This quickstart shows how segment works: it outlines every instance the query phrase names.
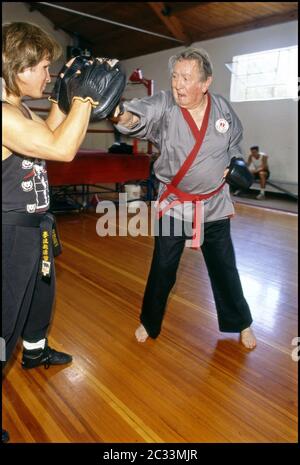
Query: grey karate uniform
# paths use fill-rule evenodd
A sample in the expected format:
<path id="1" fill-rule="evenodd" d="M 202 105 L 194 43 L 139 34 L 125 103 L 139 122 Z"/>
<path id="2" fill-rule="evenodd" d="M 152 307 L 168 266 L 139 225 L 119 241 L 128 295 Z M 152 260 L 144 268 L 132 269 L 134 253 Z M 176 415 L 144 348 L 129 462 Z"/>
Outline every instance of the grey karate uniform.
<path id="1" fill-rule="evenodd" d="M 252 319 L 248 305 L 244 297 L 235 261 L 235 257 L 230 234 L 230 217 L 234 212 L 228 184 L 215 195 L 204 201 L 204 241 L 201 248 L 208 270 L 215 299 L 220 331 L 239 332 L 251 325 Z M 150 141 L 160 150 L 160 155 L 154 165 L 155 175 L 160 180 L 159 197 L 165 188 L 164 183 L 169 183 L 178 171 L 195 144 L 195 139 L 191 130 L 174 99 L 171 91 L 162 91 L 153 96 L 140 99 L 135 99 L 124 103 L 125 109 L 139 116 L 141 121 L 130 130 L 120 125 L 115 126 L 121 133 Z M 199 152 L 193 164 L 178 186 L 181 191 L 196 194 L 202 194 L 215 190 L 222 182 L 224 172 L 232 156 L 241 156 L 239 144 L 242 138 L 242 125 L 229 103 L 222 96 L 211 94 L 211 107 L 207 130 Z M 160 332 L 168 296 L 176 280 L 176 273 L 187 236 L 177 237 L 172 232 L 168 238 L 161 234 L 155 237 L 155 249 L 142 307 L 141 321 L 150 336 L 156 338 Z M 174 225 L 174 218 L 182 220 L 182 209 L 180 205 L 169 210 Z M 189 207 L 184 209 L 184 220 L 192 222 L 193 206 L 189 202 Z M 225 121 L 225 129 L 220 128 L 220 121 Z M 171 201 L 177 199 L 171 195 L 167 199 Z"/>

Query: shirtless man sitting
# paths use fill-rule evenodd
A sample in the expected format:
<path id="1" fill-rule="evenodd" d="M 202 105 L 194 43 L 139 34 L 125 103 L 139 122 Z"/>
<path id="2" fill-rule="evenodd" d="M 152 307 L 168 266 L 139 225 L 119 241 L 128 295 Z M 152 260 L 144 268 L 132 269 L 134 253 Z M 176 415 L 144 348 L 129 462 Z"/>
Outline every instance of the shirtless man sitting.
<path id="1" fill-rule="evenodd" d="M 259 180 L 260 186 L 260 193 L 255 197 L 259 200 L 263 200 L 265 197 L 265 188 L 266 182 L 270 175 L 268 163 L 268 156 L 264 152 L 260 152 L 258 146 L 254 146 L 250 148 L 250 153 L 248 157 L 247 164 L 255 179 Z"/>

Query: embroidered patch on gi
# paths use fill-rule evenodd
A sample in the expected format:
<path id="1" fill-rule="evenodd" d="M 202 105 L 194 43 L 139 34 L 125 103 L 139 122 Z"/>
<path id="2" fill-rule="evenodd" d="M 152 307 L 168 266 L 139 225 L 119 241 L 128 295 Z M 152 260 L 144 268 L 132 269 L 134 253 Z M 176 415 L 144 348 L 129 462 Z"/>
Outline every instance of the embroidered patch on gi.
<path id="1" fill-rule="evenodd" d="M 25 160 L 22 161 L 22 168 L 25 169 L 31 169 L 33 166 L 33 162 L 30 161 L 25 159 Z"/>
<path id="2" fill-rule="evenodd" d="M 33 183 L 30 179 L 30 181 L 23 181 L 21 185 L 23 190 L 23 191 L 28 192 L 30 192 L 33 188 Z"/>
<path id="3" fill-rule="evenodd" d="M 215 126 L 217 131 L 223 134 L 227 132 L 229 128 L 229 124 L 225 119 L 221 118 L 216 121 Z"/>
<path id="4" fill-rule="evenodd" d="M 30 213 L 34 213 L 36 209 L 36 204 L 27 204 L 26 209 L 27 207 L 27 212 Z"/>

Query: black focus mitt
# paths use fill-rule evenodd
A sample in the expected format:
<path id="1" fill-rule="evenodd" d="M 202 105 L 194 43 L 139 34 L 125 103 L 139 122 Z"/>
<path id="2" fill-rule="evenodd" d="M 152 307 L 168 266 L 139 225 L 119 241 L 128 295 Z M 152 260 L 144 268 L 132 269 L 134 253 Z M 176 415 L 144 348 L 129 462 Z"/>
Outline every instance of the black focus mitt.
<path id="1" fill-rule="evenodd" d="M 126 84 L 126 76 L 124 72 L 121 68 L 118 60 L 111 60 L 103 58 L 95 58 L 93 63 L 83 67 L 79 74 L 75 74 L 68 80 L 63 80 L 61 86 L 59 105 L 60 109 L 66 113 L 68 113 L 74 99 L 79 99 L 83 101 L 89 100 L 93 106 L 90 119 L 91 123 L 105 118 L 109 115 L 119 102 Z"/>
<path id="2" fill-rule="evenodd" d="M 254 179 L 252 174 L 248 168 L 246 163 L 243 158 L 233 157 L 230 162 L 229 166 L 227 167 L 229 171 L 225 177 L 226 182 L 234 188 L 247 189 L 252 185 Z"/>
<path id="3" fill-rule="evenodd" d="M 66 113 L 68 112 L 62 109 L 67 107 L 67 103 L 65 100 L 65 92 L 61 92 L 62 82 L 64 81 L 64 88 L 72 76 L 77 73 L 78 70 L 82 70 L 86 66 L 90 64 L 86 58 L 79 56 L 75 57 L 75 58 L 70 66 L 64 65 L 59 72 L 51 93 L 48 100 L 59 104 L 60 109 Z"/>

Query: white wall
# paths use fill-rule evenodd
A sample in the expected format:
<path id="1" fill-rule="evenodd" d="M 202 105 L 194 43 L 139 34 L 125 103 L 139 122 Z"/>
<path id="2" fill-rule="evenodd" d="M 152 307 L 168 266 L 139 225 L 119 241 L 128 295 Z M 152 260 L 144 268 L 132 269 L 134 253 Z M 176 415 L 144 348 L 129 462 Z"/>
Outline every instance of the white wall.
<path id="1" fill-rule="evenodd" d="M 241 145 L 245 155 L 248 153 L 248 148 L 252 145 L 259 145 L 261 149 L 269 155 L 272 174 L 272 179 L 289 182 L 297 182 L 298 148 L 297 149 L 298 101 L 284 100 L 232 103 L 233 107 L 239 116 L 244 126 L 244 139 Z M 277 25 L 215 39 L 194 43 L 193 46 L 206 49 L 212 60 L 214 68 L 214 80 L 210 91 L 221 94 L 229 100 L 230 94 L 230 83 L 231 75 L 224 63 L 229 63 L 235 55 L 251 53 L 298 44 L 297 28 L 298 23 L 294 21 Z M 135 68 L 142 69 L 144 77 L 155 81 L 155 92 L 169 88 L 169 79 L 167 65 L 169 57 L 183 49 L 183 46 L 172 49 L 124 61 L 125 68 L 129 74 Z"/>

